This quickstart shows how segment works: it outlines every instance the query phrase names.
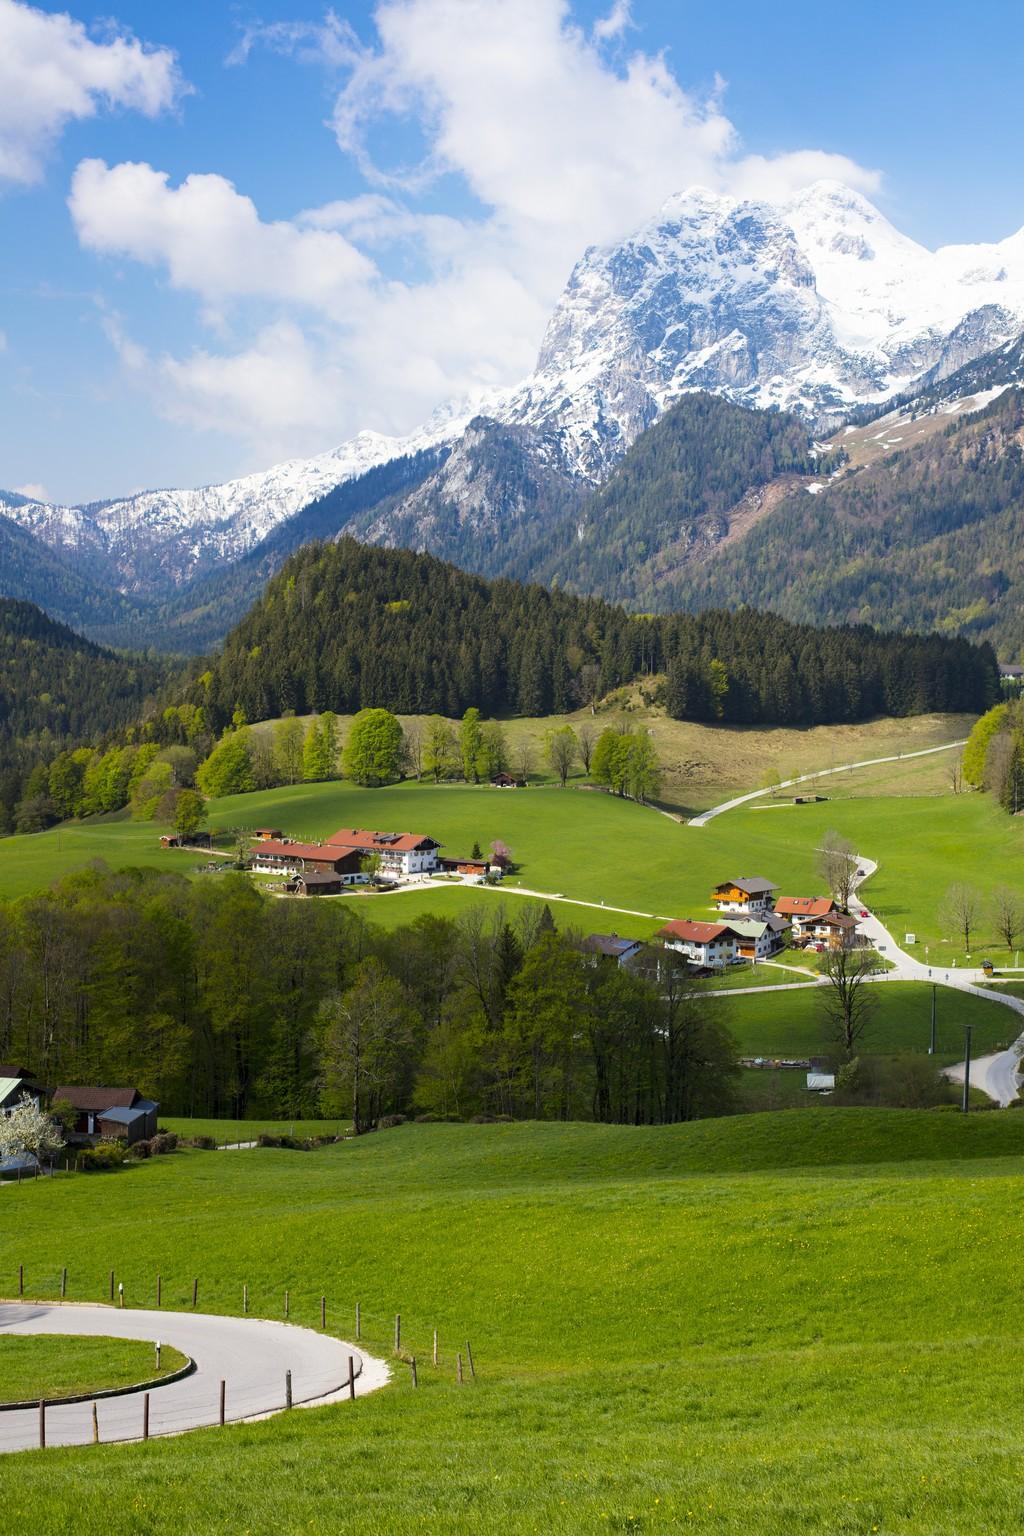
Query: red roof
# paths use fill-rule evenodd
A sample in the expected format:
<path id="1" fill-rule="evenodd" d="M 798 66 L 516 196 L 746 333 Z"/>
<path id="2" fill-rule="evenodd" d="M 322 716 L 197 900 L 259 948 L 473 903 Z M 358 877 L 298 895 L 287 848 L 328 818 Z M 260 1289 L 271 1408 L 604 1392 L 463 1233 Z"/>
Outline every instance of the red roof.
<path id="1" fill-rule="evenodd" d="M 320 859 L 328 862 L 339 856 L 337 851 L 320 844 L 309 844 L 294 842 L 286 842 L 273 839 L 265 839 L 253 851 L 255 857 L 268 856 L 292 857 L 298 859 Z"/>
<path id="2" fill-rule="evenodd" d="M 824 917 L 833 909 L 833 900 L 828 897 L 811 898 L 791 897 L 781 897 L 776 900 L 775 911 L 779 915 L 788 916 Z"/>
<path id="3" fill-rule="evenodd" d="M 53 1101 L 68 1101 L 73 1107 L 81 1112 L 92 1112 L 101 1113 L 115 1107 L 124 1107 L 131 1108 L 141 1097 L 137 1089 L 129 1087 L 65 1086 L 58 1087 L 54 1092 Z"/>
<path id="4" fill-rule="evenodd" d="M 421 834 L 403 833 L 391 833 L 342 827 L 327 840 L 330 845 L 384 852 L 392 851 L 406 852 L 441 846 L 432 839 Z"/>
<path id="5" fill-rule="evenodd" d="M 673 920 L 660 931 L 661 936 L 665 936 L 699 944 L 705 944 L 713 941 L 721 935 L 732 931 L 728 924 L 687 920 Z"/>

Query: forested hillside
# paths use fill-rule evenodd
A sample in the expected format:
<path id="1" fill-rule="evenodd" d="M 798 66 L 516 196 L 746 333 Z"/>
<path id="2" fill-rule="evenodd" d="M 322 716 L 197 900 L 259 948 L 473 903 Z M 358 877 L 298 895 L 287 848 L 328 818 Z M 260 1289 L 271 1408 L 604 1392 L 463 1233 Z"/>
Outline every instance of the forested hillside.
<path id="1" fill-rule="evenodd" d="M 1011 388 L 984 410 L 960 419 L 945 432 L 830 485 L 820 495 L 794 494 L 737 544 L 722 551 L 714 563 L 692 571 L 679 595 L 687 608 L 742 603 L 774 608 L 796 621 L 815 623 L 871 623 L 887 629 L 938 629 L 994 641 L 1004 659 L 1020 655 L 1024 640 L 1024 392 Z"/>
<path id="2" fill-rule="evenodd" d="M 3 515 L 3 501 L 0 497 L 0 597 L 36 604 L 63 622 L 98 639 L 102 635 L 118 635 L 118 643 L 127 643 L 131 633 L 142 646 L 150 644 L 140 621 L 140 608 L 119 593 L 111 580 L 93 569 L 92 561 L 54 549 Z"/>
<path id="3" fill-rule="evenodd" d="M 489 715 L 561 713 L 640 676 L 666 674 L 665 704 L 676 717 L 736 722 L 819 723 L 934 711 L 983 709 L 999 688 L 992 651 L 939 637 L 885 637 L 866 628 L 823 630 L 793 625 L 773 614 L 712 612 L 643 617 L 599 600 L 508 581 L 487 582 L 427 555 L 364 546 L 346 537 L 333 545 L 309 545 L 290 559 L 192 688 L 189 702 L 203 710 L 208 727 L 219 730 L 240 714 L 249 720 L 330 710 L 348 714 L 365 707 L 455 716 L 474 705 Z"/>
<path id="4" fill-rule="evenodd" d="M 578 510 L 549 528 L 530 555 L 529 566 L 513 566 L 514 571 L 641 607 L 668 606 L 658 598 L 665 581 L 696 560 L 706 559 L 728 537 L 736 517 L 757 508 L 743 499 L 779 476 L 811 475 L 823 471 L 822 455 L 813 452 L 806 426 L 787 414 L 746 409 L 705 392 L 685 396 L 638 439 L 605 485 L 582 503 Z"/>
<path id="5" fill-rule="evenodd" d="M 151 660 L 117 655 L 90 642 L 52 620 L 29 603 L 0 598 L 0 831 L 6 830 L 9 813 L 25 792 L 25 783 L 34 765 L 49 762 L 60 752 L 85 742 L 98 743 L 141 717 L 148 701 L 167 677 L 167 668 Z M 40 796 L 48 792 L 45 781 L 38 786 Z"/>

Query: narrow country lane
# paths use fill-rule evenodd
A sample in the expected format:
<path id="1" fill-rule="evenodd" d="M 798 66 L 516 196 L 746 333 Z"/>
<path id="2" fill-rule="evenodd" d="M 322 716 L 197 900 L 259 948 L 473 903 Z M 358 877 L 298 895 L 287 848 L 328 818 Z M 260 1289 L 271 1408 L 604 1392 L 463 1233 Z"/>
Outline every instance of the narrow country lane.
<path id="1" fill-rule="evenodd" d="M 0 1302 L 0 1334 L 50 1334 L 120 1338 L 167 1343 L 195 1361 L 196 1371 L 182 1379 L 150 1388 L 150 1435 L 170 1435 L 220 1423 L 220 1381 L 225 1381 L 225 1419 L 231 1422 L 275 1414 L 286 1407 L 286 1372 L 291 1372 L 293 1402 L 297 1407 L 348 1401 L 349 1358 L 353 1360 L 357 1396 L 381 1387 L 388 1381 L 388 1366 L 352 1345 L 303 1327 L 256 1319 L 66 1303 Z M 100 1439 L 105 1442 L 142 1439 L 143 1401 L 140 1391 L 97 1400 Z M 92 1440 L 92 1403 L 86 1402 L 48 1407 L 44 1418 L 47 1446 L 84 1445 Z M 22 1450 L 39 1446 L 39 1410 L 34 1407 L 0 1410 L 0 1452 Z"/>

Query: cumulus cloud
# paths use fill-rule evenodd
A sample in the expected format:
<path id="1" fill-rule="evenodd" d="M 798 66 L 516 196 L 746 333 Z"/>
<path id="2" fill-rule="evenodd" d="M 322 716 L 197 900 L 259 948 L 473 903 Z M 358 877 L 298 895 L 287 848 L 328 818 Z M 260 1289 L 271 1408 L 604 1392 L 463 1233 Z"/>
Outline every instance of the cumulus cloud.
<path id="1" fill-rule="evenodd" d="M 664 56 L 630 48 L 632 22 L 628 0 L 615 0 L 587 34 L 565 0 L 379 0 L 372 46 L 330 11 L 321 22 L 274 23 L 249 28 L 231 59 L 240 65 L 257 45 L 321 66 L 339 81 L 330 123 L 340 148 L 364 173 L 364 191 L 269 224 L 245 194 L 219 175 L 190 176 L 176 188 L 154 167 L 84 161 L 74 177 L 70 205 L 81 242 L 99 253 L 133 258 L 165 270 L 173 286 L 195 292 L 226 336 L 239 327 L 233 349 L 214 345 L 151 364 L 169 411 L 183 418 L 247 436 L 265 454 L 271 433 L 278 452 L 307 452 L 367 426 L 387 431 L 410 431 L 443 400 L 513 383 L 532 366 L 547 316 L 574 262 L 587 245 L 617 239 L 653 215 L 668 196 L 697 183 L 744 196 L 783 197 L 825 175 L 872 192 L 878 177 L 845 158 L 806 148 L 772 158 L 746 154 L 725 111 L 721 85 L 703 98 L 683 88 Z M 378 151 L 396 120 L 401 144 L 420 139 L 425 151 L 413 165 L 390 163 Z"/>
<path id="2" fill-rule="evenodd" d="M 45 503 L 50 499 L 45 485 L 35 482 L 31 482 L 13 487 L 15 494 L 23 496 L 29 500 Z"/>
<path id="3" fill-rule="evenodd" d="M 103 107 L 124 107 L 152 117 L 169 108 L 187 88 L 179 73 L 174 52 L 164 47 L 151 47 L 110 23 L 100 40 L 93 39 L 82 24 L 66 14 L 50 13 L 13 0 L 0 0 L 0 181 L 29 184 L 40 178 L 46 154 L 68 121 L 92 117 Z"/>

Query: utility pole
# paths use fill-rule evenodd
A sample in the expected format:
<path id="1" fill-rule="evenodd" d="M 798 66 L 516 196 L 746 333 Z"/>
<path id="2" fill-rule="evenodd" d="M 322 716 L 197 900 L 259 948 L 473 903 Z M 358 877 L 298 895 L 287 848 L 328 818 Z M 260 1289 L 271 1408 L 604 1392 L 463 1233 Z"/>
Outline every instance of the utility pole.
<path id="1" fill-rule="evenodd" d="M 931 1024 L 929 1054 L 934 1055 L 936 1051 L 936 1001 L 937 987 L 933 984 L 932 990 L 931 1007 Z"/>
<path id="2" fill-rule="evenodd" d="M 971 1050 L 971 1042 L 972 1026 L 965 1025 L 965 1061 L 962 1106 L 962 1112 L 966 1114 L 969 1110 L 969 1097 Z"/>

